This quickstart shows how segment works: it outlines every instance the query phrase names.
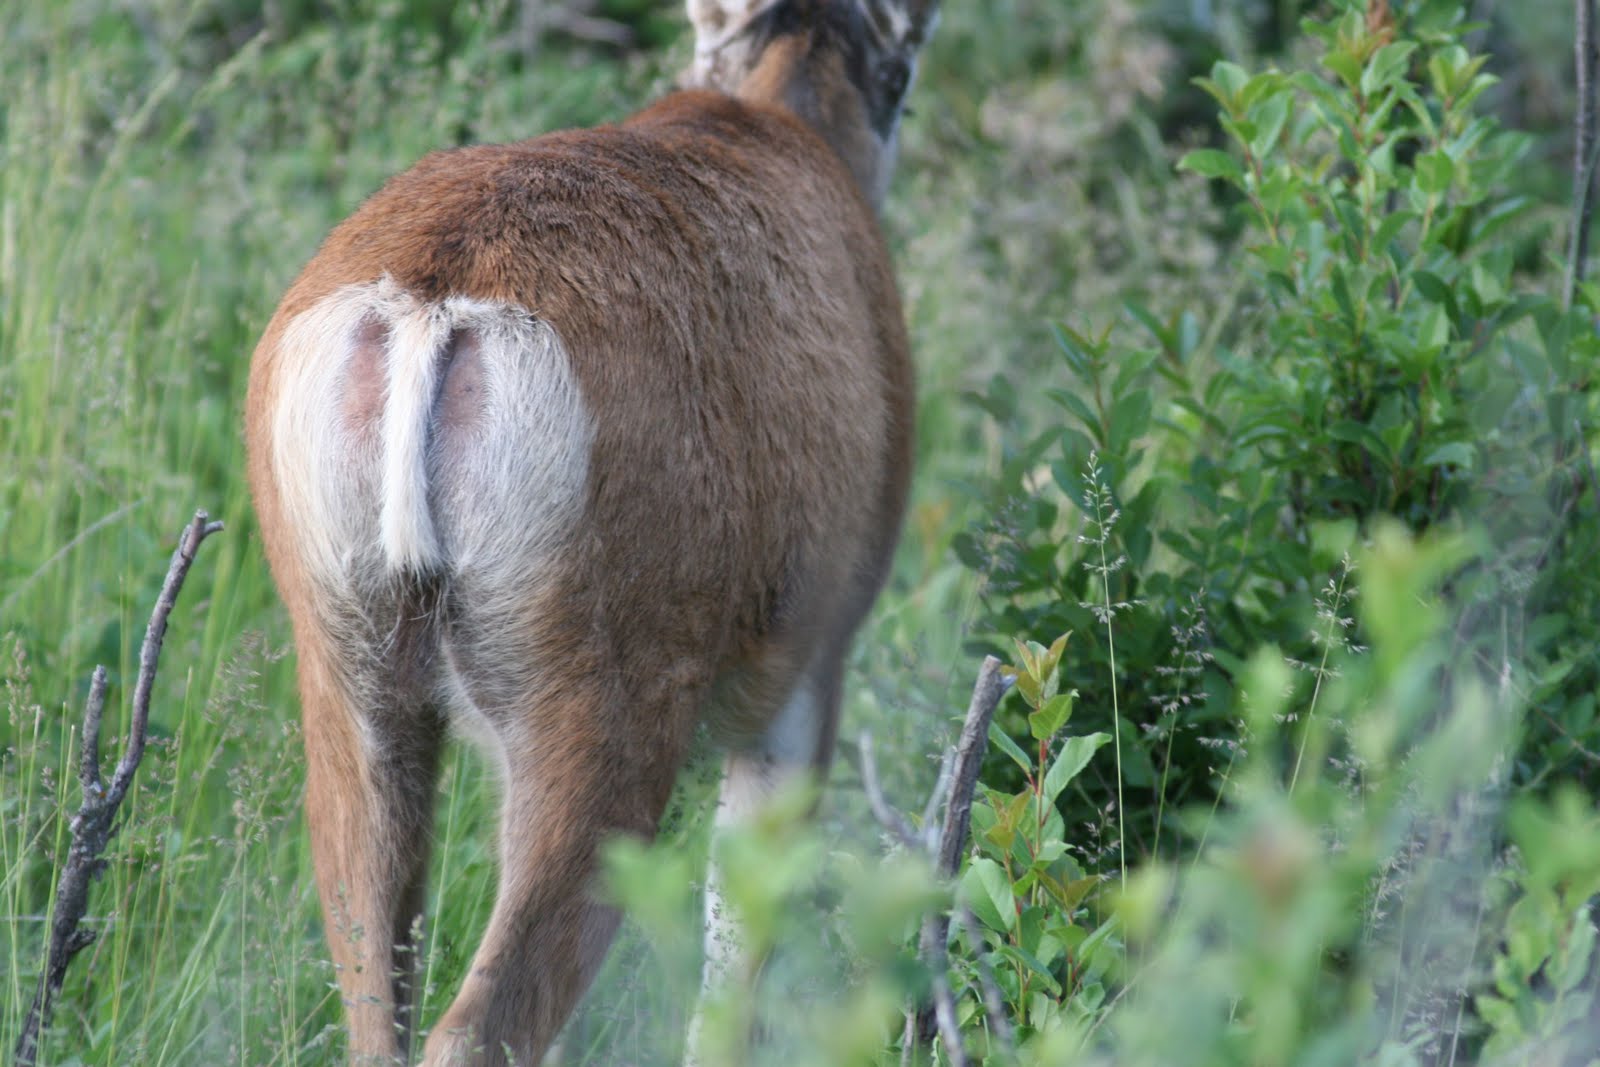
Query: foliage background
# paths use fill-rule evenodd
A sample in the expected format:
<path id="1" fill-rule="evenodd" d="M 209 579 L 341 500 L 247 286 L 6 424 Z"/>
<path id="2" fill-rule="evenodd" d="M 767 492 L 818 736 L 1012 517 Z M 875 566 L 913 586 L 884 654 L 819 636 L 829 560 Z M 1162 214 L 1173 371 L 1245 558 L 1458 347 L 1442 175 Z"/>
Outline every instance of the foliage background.
<path id="1" fill-rule="evenodd" d="M 1358 1054 L 1429 1062 L 1514 1053 L 1584 1015 L 1593 814 L 1555 787 L 1595 774 L 1593 498 L 1560 495 L 1546 465 L 1511 461 L 1534 439 L 1575 473 L 1594 450 L 1592 402 L 1574 385 L 1569 419 L 1548 420 L 1546 382 L 1502 374 L 1518 350 L 1576 354 L 1560 385 L 1586 384 L 1594 352 L 1528 318 L 1478 371 L 1548 429 L 1453 465 L 1462 495 L 1447 515 L 1428 500 L 1346 508 L 1316 477 L 1328 449 L 1370 449 L 1361 434 L 1306 436 L 1303 450 L 1257 463 L 1239 429 L 1282 398 L 1265 366 L 1326 323 L 1319 286 L 1273 302 L 1246 191 L 1175 168 L 1192 149 L 1230 150 L 1214 98 L 1193 82 L 1224 59 L 1247 69 L 1315 70 L 1320 47 L 1299 19 L 1348 7 L 1277 0 L 1007 0 L 949 7 L 922 69 L 885 224 L 897 254 L 921 377 L 917 488 L 893 582 L 857 644 L 844 736 L 873 732 L 888 793 L 911 809 L 931 785 L 981 650 L 1073 631 L 1056 686 L 1080 691 L 1070 734 L 1117 733 L 1058 799 L 1059 868 L 1107 888 L 1051 905 L 1035 882 L 986 883 L 979 931 L 955 942 L 964 1023 L 997 1063 L 974 992 L 984 964 L 999 968 L 1026 1056 L 1117 1055 L 1117 1062 L 1349 1062 Z M 239 417 L 248 355 L 276 300 L 327 230 L 385 178 L 433 148 L 615 119 L 668 88 L 688 49 L 675 5 L 605 0 L 585 11 L 627 31 L 627 45 L 582 40 L 540 5 L 488 1 L 2 0 L 0 15 L 0 626 L 6 688 L 0 734 L 0 1043 L 10 1046 L 30 998 L 72 787 L 72 730 L 94 663 L 127 680 L 170 539 L 196 505 L 230 523 L 206 548 L 175 618 L 156 700 L 155 742 L 93 910 L 102 938 L 71 974 L 44 1063 L 332 1063 L 341 1042 L 297 805 L 302 778 L 286 623 L 271 593 L 244 492 Z M 825 1062 L 865 1062 L 894 1041 L 886 1017 L 915 970 L 898 938 L 927 894 L 916 870 L 863 859 L 880 848 L 847 747 L 816 839 L 790 827 L 754 850 L 752 899 L 790 900 L 771 989 L 809 994 L 840 1047 L 774 1034 L 774 1063 L 808 1047 Z M 1570 9 L 1478 1 L 1463 41 L 1500 79 L 1475 106 L 1528 138 L 1457 190 L 1523 202 L 1482 275 L 1457 248 L 1425 268 L 1459 290 L 1558 293 L 1569 203 Z M 673 1062 L 694 978 L 694 885 L 702 855 L 709 760 L 700 761 L 666 824 L 667 856 L 638 857 L 636 916 L 565 1043 L 568 1063 Z M 424 1019 L 447 1004 L 490 904 L 489 798 L 477 760 L 457 752 L 442 783 Z M 1454 911 L 1351 931 L 1340 914 L 1457 893 L 1473 880 L 1491 886 L 1460 960 L 1404 930 L 1454 930 Z M 1407 766 L 1504 751 L 1504 765 L 1345 787 L 1330 773 L 1356 749 Z M 1518 711 L 1466 736 L 1431 726 L 1467 723 L 1418 692 L 1474 693 L 1482 675 L 1511 679 Z M 1368 713 L 1423 726 L 1373 749 L 1299 726 L 1298 710 L 1321 702 L 1323 721 L 1348 726 Z M 1043 767 L 995 752 L 980 834 Z M 1465 390 L 1442 443 L 1490 448 L 1485 392 Z M 1354 625 L 1353 591 L 1371 575 L 1410 593 Z M 1250 505 L 1239 525 L 1186 523 L 1204 492 Z M 1215 996 L 1185 998 L 1181 1025 L 1151 1007 L 1202 973 Z M 1306 186 L 1342 187 L 1354 155 L 1321 172 L 1309 158 L 1290 167 Z M 1341 366 L 1345 349 L 1297 349 L 1300 382 Z M 1442 540 L 1373 539 L 1379 511 Z M 1277 931 L 1243 930 L 1265 894 L 1286 907 Z M 825 854 L 839 880 L 817 888 L 793 862 Z M 827 996 L 845 973 L 858 993 L 846 1027 Z M 1404 32 L 1451 4 L 1394 4 Z M 1028 707 L 1013 698 L 1001 721 L 1026 739 Z M 992 836 L 979 849 L 1000 869 L 1008 857 Z M 1417 180 L 1407 160 L 1385 196 Z M 1277 678 L 1283 657 L 1313 668 Z"/>

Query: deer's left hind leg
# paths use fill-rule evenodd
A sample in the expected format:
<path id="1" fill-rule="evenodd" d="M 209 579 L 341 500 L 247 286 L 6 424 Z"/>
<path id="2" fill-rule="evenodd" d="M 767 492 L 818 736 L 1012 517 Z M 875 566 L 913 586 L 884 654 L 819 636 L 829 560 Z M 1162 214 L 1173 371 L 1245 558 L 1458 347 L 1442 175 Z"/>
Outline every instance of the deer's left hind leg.
<path id="1" fill-rule="evenodd" d="M 604 958 L 620 918 L 615 908 L 601 900 L 595 880 L 599 848 L 609 836 L 653 837 L 683 757 L 693 718 L 666 709 L 653 727 L 626 724 L 636 707 L 617 707 L 592 680 L 579 677 L 541 686 L 516 713 L 486 708 L 505 776 L 501 813 L 499 886 L 490 922 L 459 993 L 426 1042 L 426 1065 L 537 1065 Z"/>
<path id="2" fill-rule="evenodd" d="M 306 805 L 320 897 L 349 1025 L 352 1061 L 389 1064 L 406 1058 L 413 1026 L 416 924 L 422 914 L 434 786 L 444 726 L 432 708 L 378 684 L 350 685 L 328 668 L 324 640 L 308 631 L 298 641 L 308 775 Z"/>

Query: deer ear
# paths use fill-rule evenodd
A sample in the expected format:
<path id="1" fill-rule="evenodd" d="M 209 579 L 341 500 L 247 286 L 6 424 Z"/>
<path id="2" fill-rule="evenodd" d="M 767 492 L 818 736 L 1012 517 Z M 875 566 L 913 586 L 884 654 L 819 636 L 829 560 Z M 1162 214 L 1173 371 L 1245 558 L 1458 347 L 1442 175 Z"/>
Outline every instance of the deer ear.
<path id="1" fill-rule="evenodd" d="M 771 0 L 687 0 L 687 13 L 695 32 L 697 46 L 702 47 L 722 41 L 771 3 Z"/>
<path id="2" fill-rule="evenodd" d="M 931 35 L 939 17 L 939 0 L 907 0 L 905 7 L 919 43 Z"/>
<path id="3" fill-rule="evenodd" d="M 887 44 L 901 46 L 912 51 L 919 49 L 931 34 L 938 20 L 939 0 L 861 0 L 861 5 L 869 20 L 878 30 L 883 41 Z"/>

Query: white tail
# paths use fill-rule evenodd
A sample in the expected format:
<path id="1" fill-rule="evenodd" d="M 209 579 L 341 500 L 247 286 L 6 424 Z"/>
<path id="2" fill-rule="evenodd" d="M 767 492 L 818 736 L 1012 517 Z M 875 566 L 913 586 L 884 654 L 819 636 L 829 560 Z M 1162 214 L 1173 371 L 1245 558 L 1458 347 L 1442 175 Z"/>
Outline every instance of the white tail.
<path id="1" fill-rule="evenodd" d="M 411 940 L 420 918 L 438 751 L 450 728 L 477 739 L 501 772 L 500 882 L 491 920 L 459 995 L 426 1041 L 425 1063 L 536 1064 L 602 959 L 618 917 L 592 893 L 597 845 L 610 834 L 652 835 L 697 722 L 730 748 L 718 823 L 740 818 L 784 779 L 829 765 L 844 654 L 889 565 L 909 478 L 913 395 L 903 321 L 874 208 L 887 180 L 902 101 L 934 0 L 689 0 L 698 39 L 693 84 L 618 126 L 433 154 L 389 183 L 334 232 L 285 297 L 254 355 L 247 415 L 251 483 L 270 563 L 295 627 L 308 764 L 308 805 L 318 882 L 357 1061 L 394 1062 L 410 1054 Z M 712 882 L 707 981 L 739 967 Z"/>

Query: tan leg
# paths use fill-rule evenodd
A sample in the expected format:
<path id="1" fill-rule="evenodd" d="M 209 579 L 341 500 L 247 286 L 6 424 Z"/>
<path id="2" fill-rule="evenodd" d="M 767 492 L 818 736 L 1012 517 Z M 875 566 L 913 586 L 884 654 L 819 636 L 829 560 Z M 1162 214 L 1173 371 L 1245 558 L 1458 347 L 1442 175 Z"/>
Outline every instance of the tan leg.
<path id="1" fill-rule="evenodd" d="M 571 691 L 535 703 L 538 712 L 507 720 L 519 725 L 497 731 L 505 762 L 500 882 L 489 925 L 457 998 L 427 1038 L 424 1063 L 430 1067 L 461 1064 L 536 1066 L 602 961 L 620 919 L 616 910 L 599 900 L 594 882 L 599 845 L 617 833 L 653 837 L 683 756 L 689 729 L 645 729 L 608 726 L 613 719 L 599 695 Z"/>
<path id="2" fill-rule="evenodd" d="M 413 703 L 353 701 L 346 694 L 350 686 L 335 683 L 319 666 L 316 648 L 302 636 L 300 669 L 308 766 L 307 807 L 319 893 L 349 1027 L 351 1062 L 375 1064 L 402 1062 L 409 1052 L 413 987 L 417 961 L 412 939 L 422 911 L 433 793 L 444 728 L 433 711 Z"/>

